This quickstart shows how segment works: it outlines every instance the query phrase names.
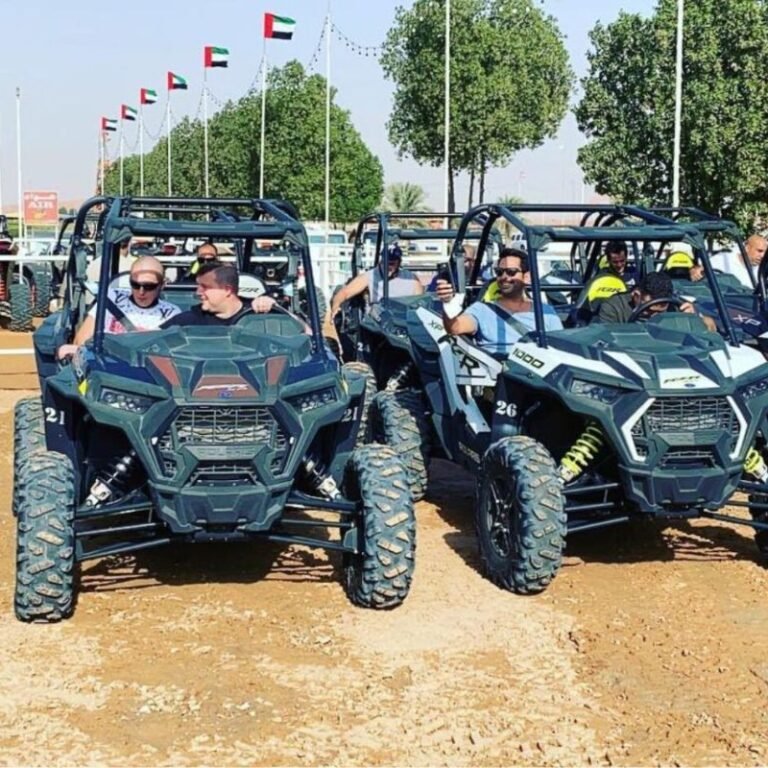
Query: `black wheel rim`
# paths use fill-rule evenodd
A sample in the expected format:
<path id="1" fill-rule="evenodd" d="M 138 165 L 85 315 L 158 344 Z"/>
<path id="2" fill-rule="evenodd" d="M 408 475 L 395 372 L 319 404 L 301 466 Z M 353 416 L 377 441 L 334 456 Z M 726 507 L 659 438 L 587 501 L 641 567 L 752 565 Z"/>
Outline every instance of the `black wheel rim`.
<path id="1" fill-rule="evenodd" d="M 504 559 L 511 556 L 515 550 L 513 531 L 514 509 L 514 495 L 513 488 L 509 487 L 502 479 L 494 479 L 489 481 L 486 521 L 490 544 L 496 554 Z"/>

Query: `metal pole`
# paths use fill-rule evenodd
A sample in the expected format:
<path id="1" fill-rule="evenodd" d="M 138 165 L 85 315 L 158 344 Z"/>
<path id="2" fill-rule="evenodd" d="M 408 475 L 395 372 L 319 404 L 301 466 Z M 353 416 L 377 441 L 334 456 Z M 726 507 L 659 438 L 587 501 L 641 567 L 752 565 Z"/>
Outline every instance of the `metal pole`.
<path id="1" fill-rule="evenodd" d="M 0 214 L 4 213 L 3 212 L 2 187 L 2 153 L 0 150 Z M 0 120 L 0 147 L 2 144 L 2 125 Z"/>
<path id="2" fill-rule="evenodd" d="M 325 125 L 326 135 L 325 158 L 325 242 L 327 247 L 329 240 L 330 202 L 330 125 L 331 103 L 331 15 L 330 0 L 329 0 L 326 21 L 326 113 L 325 117 L 326 121 Z"/>
<path id="3" fill-rule="evenodd" d="M 449 212 L 450 196 L 450 0 L 446 0 L 445 5 L 445 82 L 444 135 L 445 188 L 445 202 L 444 211 Z"/>
<path id="4" fill-rule="evenodd" d="M 105 142 L 106 132 L 101 129 L 99 140 L 99 167 L 100 193 L 103 197 L 104 193 L 105 177 L 104 171 L 105 157 Z"/>
<path id="5" fill-rule="evenodd" d="M 676 208 L 680 203 L 680 165 L 681 143 L 682 95 L 683 34 L 684 0 L 678 0 L 676 58 L 675 103 L 674 139 L 673 160 L 673 196 L 672 205 Z"/>
<path id="6" fill-rule="evenodd" d="M 21 137 L 21 90 L 18 86 L 16 89 L 16 116 L 17 148 L 17 190 L 18 220 L 18 234 L 20 238 L 26 238 L 23 205 L 22 166 Z"/>
<path id="7" fill-rule="evenodd" d="M 139 111 L 139 151 L 140 157 L 139 161 L 140 167 L 140 196 L 144 197 L 144 146 L 143 137 L 144 133 L 143 120 L 143 107 L 141 103 L 141 98 L 140 96 Z"/>
<path id="8" fill-rule="evenodd" d="M 124 121 L 121 116 L 120 126 L 119 143 L 120 160 L 119 173 L 119 180 L 120 196 L 124 196 L 124 141 L 123 137 Z"/>
<path id="9" fill-rule="evenodd" d="M 264 47 L 262 59 L 262 76 L 261 123 L 260 161 L 260 171 L 259 194 L 260 199 L 264 197 L 264 168 L 265 146 L 265 119 L 266 97 L 266 37 L 264 43 Z"/>
<path id="10" fill-rule="evenodd" d="M 209 182 L 209 148 L 208 125 L 208 102 L 207 79 L 207 67 L 204 66 L 203 81 L 203 100 L 204 122 L 204 178 L 205 198 L 210 197 Z"/>
<path id="11" fill-rule="evenodd" d="M 169 89 L 167 97 L 167 113 L 166 117 L 167 129 L 167 185 L 168 197 L 172 197 L 172 160 L 171 137 L 171 120 L 170 97 L 171 91 Z"/>

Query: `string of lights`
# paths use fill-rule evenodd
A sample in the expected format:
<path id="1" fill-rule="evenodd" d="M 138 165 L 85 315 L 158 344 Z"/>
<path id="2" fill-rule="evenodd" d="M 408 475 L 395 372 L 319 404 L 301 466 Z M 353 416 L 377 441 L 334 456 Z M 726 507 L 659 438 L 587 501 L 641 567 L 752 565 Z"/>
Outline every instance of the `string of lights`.
<path id="1" fill-rule="evenodd" d="M 347 49 L 356 54 L 361 56 L 378 58 L 383 49 L 383 44 L 373 46 L 360 44 L 348 37 L 337 25 L 332 23 L 331 28 L 337 39 L 344 44 Z"/>
<path id="2" fill-rule="evenodd" d="M 315 49 L 306 66 L 307 73 L 312 73 L 316 72 L 316 68 L 319 60 L 325 38 L 326 30 L 326 26 L 324 23 Z"/>

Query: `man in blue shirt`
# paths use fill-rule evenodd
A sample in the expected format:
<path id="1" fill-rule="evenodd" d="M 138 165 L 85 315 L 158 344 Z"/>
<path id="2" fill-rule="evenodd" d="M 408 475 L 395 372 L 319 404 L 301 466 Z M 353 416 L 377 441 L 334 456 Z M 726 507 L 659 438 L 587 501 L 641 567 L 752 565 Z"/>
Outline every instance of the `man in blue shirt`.
<path id="1" fill-rule="evenodd" d="M 437 281 L 436 295 L 444 304 L 443 324 L 446 330 L 453 335 L 467 334 L 473 336 L 479 347 L 496 354 L 507 354 L 522 335 L 536 328 L 532 302 L 527 298 L 525 290 L 528 267 L 528 257 L 525 252 L 514 248 L 504 248 L 495 271 L 498 285 L 498 297 L 492 302 L 477 301 L 461 313 L 453 311 L 454 297 L 453 288 L 446 280 Z M 552 307 L 542 305 L 545 330 L 558 330 L 562 328 L 562 323 Z"/>

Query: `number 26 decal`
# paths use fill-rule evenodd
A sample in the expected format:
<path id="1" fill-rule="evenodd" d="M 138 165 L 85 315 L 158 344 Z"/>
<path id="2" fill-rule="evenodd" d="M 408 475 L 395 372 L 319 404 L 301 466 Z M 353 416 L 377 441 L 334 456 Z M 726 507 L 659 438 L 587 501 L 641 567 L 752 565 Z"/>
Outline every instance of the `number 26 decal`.
<path id="1" fill-rule="evenodd" d="M 505 401 L 500 400 L 496 402 L 496 407 L 495 411 L 496 415 L 514 418 L 517 413 L 517 408 L 515 403 L 508 403 Z"/>

